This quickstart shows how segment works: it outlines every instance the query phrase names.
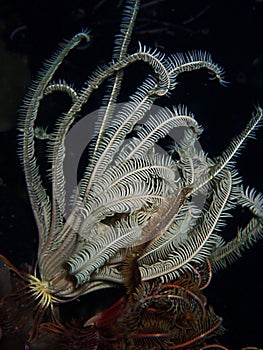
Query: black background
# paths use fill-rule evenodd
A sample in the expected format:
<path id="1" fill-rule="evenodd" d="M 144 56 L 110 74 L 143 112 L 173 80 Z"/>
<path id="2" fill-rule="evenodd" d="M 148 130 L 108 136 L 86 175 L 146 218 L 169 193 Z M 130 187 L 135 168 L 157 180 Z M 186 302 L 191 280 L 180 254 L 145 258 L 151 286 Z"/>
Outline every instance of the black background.
<path id="1" fill-rule="evenodd" d="M 20 105 L 28 82 L 33 79 L 44 59 L 49 57 L 57 47 L 58 42 L 70 37 L 84 28 L 91 29 L 92 41 L 89 47 L 77 50 L 68 58 L 60 70 L 60 76 L 79 87 L 96 66 L 110 60 L 114 37 L 118 30 L 121 14 L 122 2 L 110 0 L 100 1 L 17 1 L 0 1 L 0 31 L 2 47 L 0 54 L 1 76 L 1 94 L 7 97 L 7 103 L 0 105 L 0 120 L 5 120 L 12 113 L 7 126 L 0 128 L 0 252 L 18 265 L 26 261 L 31 264 L 35 261 L 37 242 L 37 234 L 26 191 L 22 170 L 17 159 L 16 144 L 16 110 Z M 171 104 L 186 104 L 205 129 L 200 141 L 204 149 L 212 156 L 218 155 L 226 147 L 233 136 L 242 130 L 248 121 L 255 105 L 259 104 L 263 105 L 263 44 L 262 40 L 263 8 L 263 1 L 211 1 L 188 0 L 180 1 L 149 1 L 142 1 L 129 51 L 133 52 L 138 46 L 138 41 L 168 54 L 195 49 L 205 50 L 211 53 L 213 60 L 225 68 L 226 78 L 230 83 L 227 87 L 220 86 L 216 81 L 209 81 L 206 71 L 185 74 L 179 77 L 179 84 L 171 98 Z M 244 257 L 227 269 L 216 274 L 206 292 L 209 304 L 213 305 L 217 314 L 223 317 L 223 324 L 226 329 L 225 335 L 218 338 L 221 344 L 235 350 L 249 345 L 263 346 L 262 326 L 263 310 L 262 242 L 258 242 L 254 247 L 244 253 Z M 238 161 L 238 167 L 246 185 L 250 185 L 262 191 L 262 127 L 257 133 L 257 140 L 250 140 Z M 230 238 L 243 216 L 237 213 L 236 219 L 230 220 L 230 228 L 225 229 L 223 236 Z M 11 60 L 2 59 L 6 54 L 16 58 L 15 62 L 20 62 L 23 70 L 12 65 L 17 65 Z M 136 83 L 140 73 L 131 75 L 131 85 Z M 97 95 L 93 103 L 98 103 L 101 95 Z M 130 88 L 128 83 L 126 87 L 128 92 Z"/>

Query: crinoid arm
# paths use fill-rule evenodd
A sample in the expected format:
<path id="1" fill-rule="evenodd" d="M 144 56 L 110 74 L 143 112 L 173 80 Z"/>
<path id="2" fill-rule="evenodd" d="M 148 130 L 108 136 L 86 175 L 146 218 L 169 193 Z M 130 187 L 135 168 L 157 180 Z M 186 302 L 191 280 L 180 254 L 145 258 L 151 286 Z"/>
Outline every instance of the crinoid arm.
<path id="1" fill-rule="evenodd" d="M 217 270 L 225 267 L 233 262 L 242 256 L 242 252 L 246 249 L 250 248 L 254 243 L 263 238 L 263 197 L 261 193 L 257 193 L 255 189 L 248 188 L 245 190 L 241 186 L 238 200 L 237 198 L 238 204 L 250 210 L 253 216 L 248 223 L 244 228 L 239 228 L 236 236 L 230 241 L 221 245 L 211 256 L 211 262 L 214 269 Z"/>
<path id="2" fill-rule="evenodd" d="M 47 86 L 58 68 L 64 59 L 68 54 L 82 39 L 89 40 L 89 36 L 85 31 L 76 35 L 70 40 L 63 43 L 57 52 L 50 59 L 46 61 L 42 70 L 30 89 L 24 101 L 24 104 L 21 109 L 21 116 L 18 129 L 23 133 L 19 136 L 20 140 L 20 146 L 19 153 L 24 169 L 29 196 L 37 224 L 41 241 L 45 241 L 51 224 L 51 214 L 50 201 L 42 184 L 41 178 L 35 154 L 34 137 L 34 126 L 41 100 L 43 99 Z"/>

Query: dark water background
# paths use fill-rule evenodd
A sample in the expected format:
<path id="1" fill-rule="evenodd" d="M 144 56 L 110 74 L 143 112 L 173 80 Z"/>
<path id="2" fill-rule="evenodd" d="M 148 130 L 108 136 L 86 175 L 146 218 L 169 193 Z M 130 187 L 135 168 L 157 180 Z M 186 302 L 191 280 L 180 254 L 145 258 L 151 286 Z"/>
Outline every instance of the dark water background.
<path id="1" fill-rule="evenodd" d="M 59 75 L 79 88 L 97 64 L 102 64 L 110 59 L 114 34 L 118 32 L 121 10 L 117 1 L 78 1 L 22 1 L 0 1 L 0 202 L 0 252 L 5 255 L 17 265 L 25 262 L 34 263 L 37 245 L 37 233 L 27 195 L 22 171 L 17 158 L 16 129 L 17 109 L 21 103 L 26 87 L 41 66 L 43 59 L 48 58 L 57 47 L 57 43 L 84 28 L 91 28 L 92 43 L 87 49 L 77 50 L 68 58 L 60 70 Z M 226 88 L 213 81 L 208 80 L 207 72 L 194 72 L 180 76 L 178 87 L 172 95 L 172 104 L 185 103 L 205 129 L 200 142 L 204 149 L 212 156 L 218 155 L 228 144 L 232 136 L 241 131 L 249 120 L 254 105 L 259 104 L 263 105 L 263 1 L 234 0 L 226 1 L 165 0 L 165 1 L 143 1 L 131 43 L 130 52 L 136 51 L 138 40 L 150 47 L 156 47 L 167 53 L 200 49 L 210 52 L 214 60 L 225 68 L 226 78 L 231 84 Z M 213 305 L 217 314 L 223 317 L 226 334 L 218 339 L 221 343 L 234 349 L 249 345 L 262 346 L 263 291 L 262 264 L 263 247 L 261 241 L 244 254 L 243 258 L 227 269 L 215 275 L 210 286 L 206 291 L 209 304 Z M 257 132 L 257 140 L 250 141 L 238 161 L 238 168 L 245 183 L 262 191 L 263 128 Z M 222 236 L 229 237 L 234 234 L 235 228 L 243 219 L 243 214 L 236 213 L 236 217 L 232 220 Z M 46 106 L 43 114 L 50 120 L 58 107 L 51 104 Z M 99 92 L 93 99 L 92 103 L 99 105 L 100 97 Z M 132 74 L 131 85 L 136 83 L 136 74 Z M 129 92 L 130 86 L 127 82 L 125 87 Z"/>

